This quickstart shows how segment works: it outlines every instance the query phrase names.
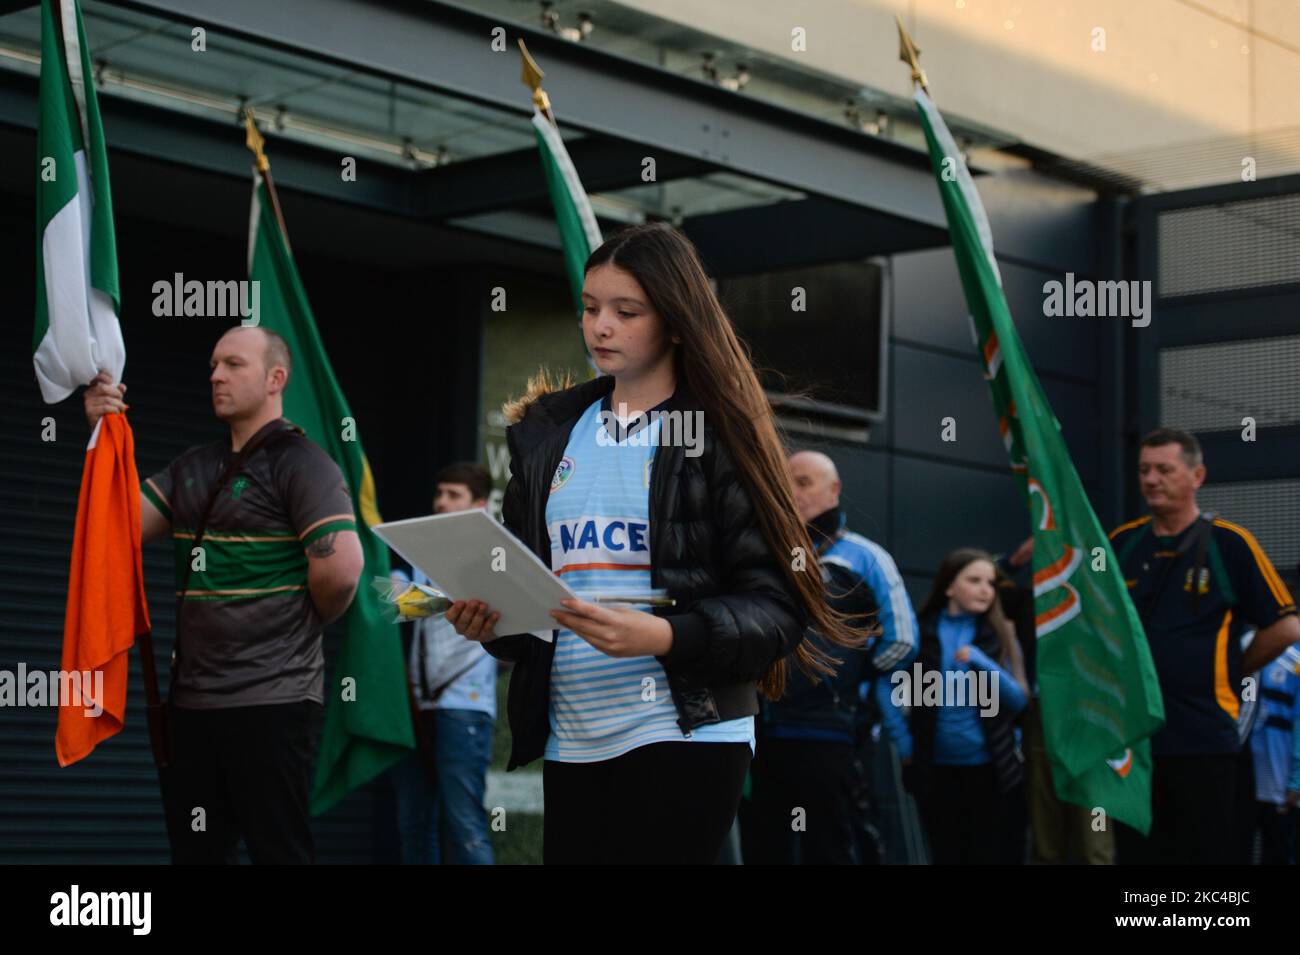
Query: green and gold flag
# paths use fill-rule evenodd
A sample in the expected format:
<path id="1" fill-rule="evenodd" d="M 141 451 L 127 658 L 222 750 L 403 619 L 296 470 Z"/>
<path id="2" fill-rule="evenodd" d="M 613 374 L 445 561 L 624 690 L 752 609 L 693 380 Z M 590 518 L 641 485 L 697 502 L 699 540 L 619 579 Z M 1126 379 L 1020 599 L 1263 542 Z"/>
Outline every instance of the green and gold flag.
<path id="1" fill-rule="evenodd" d="M 366 565 L 353 602 L 344 618 L 345 633 L 326 693 L 325 723 L 311 803 L 312 814 L 324 813 L 346 795 L 410 753 L 414 744 L 405 668 L 397 624 L 383 618 L 378 592 L 368 584 L 372 578 L 390 576 L 388 549 L 370 528 L 380 522 L 373 478 L 346 399 L 333 372 L 288 243 L 258 133 L 249 120 L 249 144 L 256 154 L 250 223 L 249 276 L 260 285 L 259 324 L 284 336 L 292 354 L 293 380 L 284 395 L 284 415 L 299 426 L 339 465 L 354 503 L 357 527 Z"/>

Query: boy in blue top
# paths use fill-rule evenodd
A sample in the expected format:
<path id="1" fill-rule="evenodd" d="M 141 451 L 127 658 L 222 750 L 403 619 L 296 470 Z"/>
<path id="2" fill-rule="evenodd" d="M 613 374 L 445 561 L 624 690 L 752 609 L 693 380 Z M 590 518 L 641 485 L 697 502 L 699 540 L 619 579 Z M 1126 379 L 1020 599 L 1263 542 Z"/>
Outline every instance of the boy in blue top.
<path id="1" fill-rule="evenodd" d="M 409 676 L 419 720 L 420 747 L 393 769 L 403 861 L 408 864 L 493 864 L 493 857 L 484 802 L 496 708 L 497 661 L 478 644 L 463 639 L 443 616 L 435 616 L 415 621 L 409 657 Z M 485 508 L 493 484 L 489 471 L 478 463 L 462 462 L 446 466 L 435 475 L 434 514 Z M 431 583 L 417 570 L 412 574 L 416 583 Z M 406 580 L 404 572 L 394 569 L 393 578 Z"/>

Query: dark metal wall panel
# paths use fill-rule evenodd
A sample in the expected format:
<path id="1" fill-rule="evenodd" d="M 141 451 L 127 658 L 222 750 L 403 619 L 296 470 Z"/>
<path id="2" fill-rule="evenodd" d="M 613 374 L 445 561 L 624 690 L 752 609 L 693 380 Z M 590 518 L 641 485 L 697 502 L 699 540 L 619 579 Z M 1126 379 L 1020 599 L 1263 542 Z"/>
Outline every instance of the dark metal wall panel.
<path id="1" fill-rule="evenodd" d="M 919 612 L 932 584 L 934 568 L 923 574 L 917 574 L 904 571 L 902 575 L 906 589 L 915 611 Z"/>
<path id="2" fill-rule="evenodd" d="M 893 408 L 895 413 L 894 447 L 896 451 L 932 456 L 938 459 L 977 464 L 999 471 L 1007 469 L 1007 454 L 999 434 L 988 388 L 980 365 L 973 357 L 969 360 L 896 342 L 894 346 Z M 951 417 L 955 422 L 955 441 L 943 441 L 943 419 Z"/>
<path id="3" fill-rule="evenodd" d="M 1282 480 L 1300 475 L 1300 425 L 1257 430 L 1254 442 L 1249 443 L 1242 441 L 1242 429 L 1197 434 L 1206 460 L 1207 483 Z M 1300 538 L 1300 525 L 1291 531 Z"/>
<path id="4" fill-rule="evenodd" d="M 894 337 L 974 356 L 970 320 L 951 247 L 894 255 L 893 261 L 897 285 Z M 1043 316 L 1044 282 L 1064 280 L 1064 274 L 1002 260 L 998 261 L 1010 310 L 1031 361 L 1041 373 L 1054 373 L 1082 380 L 1092 380 L 1097 372 L 1098 342 L 1104 330 L 1100 326 L 1112 319 L 1083 319 Z"/>
<path id="5" fill-rule="evenodd" d="M 929 579 L 946 553 L 958 546 L 973 546 L 996 550 L 1010 549 L 1029 532 L 1029 515 L 1009 473 L 1000 473 L 898 455 L 892 460 L 895 520 L 893 556 L 903 571 Z"/>
<path id="6" fill-rule="evenodd" d="M 888 509 L 890 472 L 889 457 L 886 453 L 868 449 L 836 456 L 827 449 L 822 449 L 836 457 L 845 489 L 841 500 L 851 529 L 874 541 L 883 544 L 890 539 L 892 517 Z"/>
<path id="7" fill-rule="evenodd" d="M 1095 277 L 1099 266 L 1100 241 L 1097 194 L 1090 189 L 1047 176 L 1031 169 L 1001 171 L 995 175 L 980 177 L 976 184 L 987 211 L 997 256 L 1061 272 L 1070 271 Z"/>
<path id="8" fill-rule="evenodd" d="M 1114 453 L 1114 440 L 1105 440 L 1102 421 L 1097 414 L 1098 387 L 1091 383 L 1086 385 L 1043 376 L 1041 382 L 1044 393 L 1058 420 L 1065 443 L 1080 479 L 1086 484 L 1097 480 L 1101 469 L 1101 458 Z"/>
<path id="9" fill-rule="evenodd" d="M 1151 282 L 1156 289 L 1200 288 L 1185 264 L 1218 254 L 1223 260 L 1206 265 L 1205 292 L 1159 296 L 1151 329 L 1135 339 L 1136 396 L 1130 409 L 1137 437 L 1159 425 L 1180 426 L 1181 422 L 1170 418 L 1182 412 L 1202 441 L 1211 481 L 1283 480 L 1295 476 L 1297 457 L 1293 409 L 1300 380 L 1285 373 L 1286 359 L 1269 353 L 1269 348 L 1290 351 L 1300 327 L 1300 288 L 1289 280 L 1287 251 L 1300 249 L 1300 239 L 1286 225 L 1294 221 L 1300 175 L 1147 196 L 1134 201 L 1131 215 L 1137 237 L 1137 279 Z M 1264 248 L 1275 266 L 1255 272 L 1237 267 Z M 1258 418 L 1258 432 L 1255 441 L 1241 440 L 1241 421 L 1246 415 Z M 1207 357 L 1195 374 L 1177 373 L 1195 351 Z M 1130 508 L 1142 509 L 1135 481 L 1128 492 Z M 1198 222 L 1198 230 L 1169 226 L 1170 222 Z M 1217 408 L 1223 412 L 1220 421 L 1203 411 Z M 1254 371 L 1261 380 L 1247 380 Z M 1248 280 L 1254 284 L 1229 287 Z"/>

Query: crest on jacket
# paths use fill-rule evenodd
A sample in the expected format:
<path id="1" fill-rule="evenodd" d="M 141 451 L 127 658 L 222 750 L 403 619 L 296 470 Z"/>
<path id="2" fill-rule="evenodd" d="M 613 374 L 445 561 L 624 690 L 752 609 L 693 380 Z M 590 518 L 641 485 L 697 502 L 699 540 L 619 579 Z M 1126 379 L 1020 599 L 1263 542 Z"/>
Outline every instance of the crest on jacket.
<path id="1" fill-rule="evenodd" d="M 551 483 L 550 493 L 554 493 L 560 489 L 569 479 L 572 475 L 576 467 L 574 460 L 568 456 L 564 456 L 559 463 Z"/>

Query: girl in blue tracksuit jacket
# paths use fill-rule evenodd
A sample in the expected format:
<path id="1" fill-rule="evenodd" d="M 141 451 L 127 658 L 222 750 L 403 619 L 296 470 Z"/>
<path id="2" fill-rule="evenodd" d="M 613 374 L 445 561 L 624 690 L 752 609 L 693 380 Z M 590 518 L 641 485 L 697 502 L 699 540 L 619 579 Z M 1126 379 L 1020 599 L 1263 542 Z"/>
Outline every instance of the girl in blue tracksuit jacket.
<path id="1" fill-rule="evenodd" d="M 1013 721 L 1028 703 L 1028 688 L 1012 628 L 998 605 L 995 585 L 996 573 L 991 555 L 971 547 L 952 551 L 941 564 L 931 590 L 918 615 L 921 634 L 920 654 L 910 673 L 892 675 L 891 703 L 910 706 L 910 728 L 897 743 L 906 763 L 905 780 L 917 800 L 935 864 L 992 864 L 1021 861 L 1009 858 L 1008 846 L 1023 845 L 1012 828 L 1021 822 L 1023 762 Z"/>

